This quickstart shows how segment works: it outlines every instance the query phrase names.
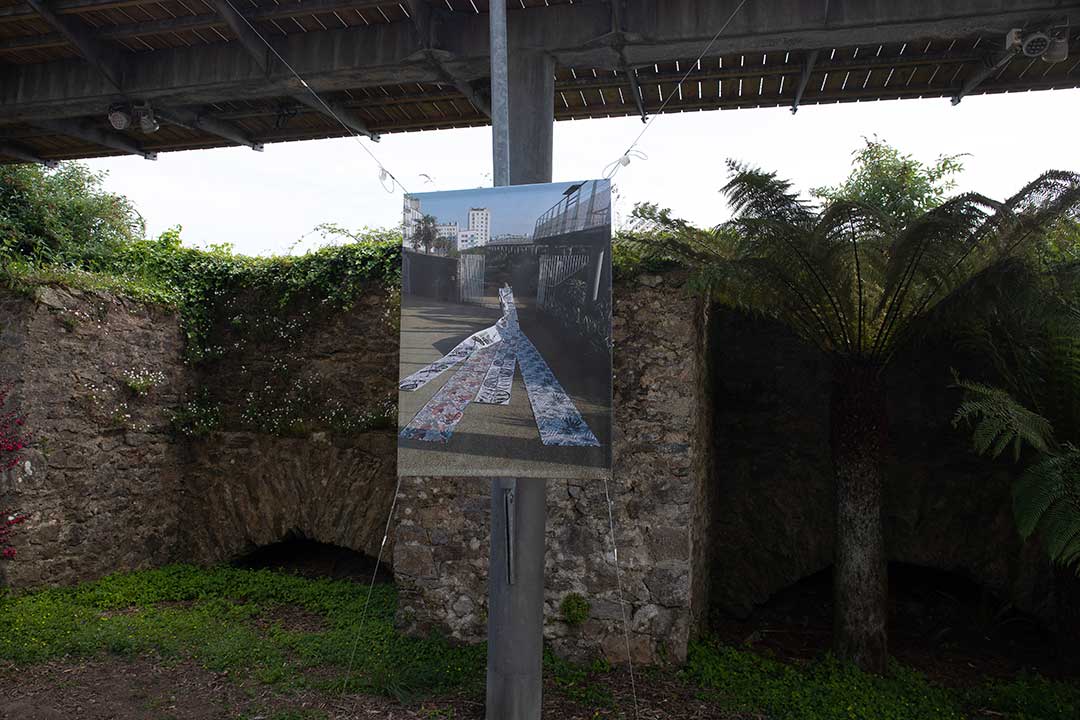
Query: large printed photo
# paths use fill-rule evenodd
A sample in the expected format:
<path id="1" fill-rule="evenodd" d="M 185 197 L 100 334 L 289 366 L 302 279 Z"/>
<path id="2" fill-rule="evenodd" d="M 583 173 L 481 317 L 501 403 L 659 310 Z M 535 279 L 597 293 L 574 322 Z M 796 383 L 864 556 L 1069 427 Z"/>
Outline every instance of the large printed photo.
<path id="1" fill-rule="evenodd" d="M 611 460 L 611 206 L 608 180 L 407 194 L 404 209 L 399 396 L 399 474 L 409 476 L 491 476 L 599 479 L 609 471 Z"/>

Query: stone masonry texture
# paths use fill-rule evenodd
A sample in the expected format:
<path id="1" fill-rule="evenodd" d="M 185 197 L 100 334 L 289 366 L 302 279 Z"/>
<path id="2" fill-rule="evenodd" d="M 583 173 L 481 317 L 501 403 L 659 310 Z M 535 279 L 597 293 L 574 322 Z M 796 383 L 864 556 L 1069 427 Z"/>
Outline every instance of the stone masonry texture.
<path id="1" fill-rule="evenodd" d="M 466 643 L 485 639 L 490 480 L 473 477 L 403 478 L 387 543 L 381 544 L 397 483 L 392 430 L 350 431 L 301 423 L 275 434 L 262 425 L 279 408 L 331 402 L 342 413 L 365 411 L 392 399 L 398 372 L 393 296 L 373 286 L 346 312 L 289 306 L 257 333 L 233 328 L 226 308 L 215 328 L 213 342 L 227 350 L 217 359 L 188 365 L 176 314 L 103 293 L 43 286 L 31 294 L 0 291 L 0 382 L 12 383 L 8 407 L 26 412 L 34 443 L 18 466 L 0 477 L 0 507 L 28 511 L 15 562 L 0 562 L 0 586 L 21 589 L 78 582 L 114 572 L 179 562 L 226 563 L 264 545 L 299 536 L 375 556 L 381 551 L 399 589 L 399 626 L 416 633 L 439 631 Z M 684 659 L 689 641 L 720 613 L 742 616 L 790 584 L 828 567 L 833 547 L 827 416 L 828 368 L 826 360 L 778 326 L 705 305 L 684 290 L 679 273 L 638 276 L 616 284 L 614 309 L 614 467 L 610 481 L 548 481 L 545 636 L 557 653 L 576 658 L 605 657 L 616 663 L 626 658 L 625 613 L 631 654 L 638 663 Z M 1010 515 L 1008 469 L 972 458 L 949 419 L 954 408 L 942 348 L 925 347 L 900 359 L 888 380 L 894 444 L 884 515 L 890 560 L 962 574 L 1030 612 L 1048 616 L 1053 587 L 1038 547 L 1019 543 Z M 168 412 L 200 389 L 223 411 L 220 428 L 206 437 L 189 438 L 171 430 Z M 584 622 L 572 625 L 562 616 L 561 603 L 571 593 L 584 597 L 590 609 Z M 141 372 L 154 378 L 144 396 L 129 387 L 128 377 Z M 609 498 L 618 549 L 618 575 L 609 527 Z M 251 416 L 252 397 L 274 399 Z"/>
<path id="2" fill-rule="evenodd" d="M 696 439 L 705 400 L 698 389 L 701 305 L 679 289 L 677 277 L 644 276 L 639 282 L 618 288 L 614 306 L 615 435 L 613 476 L 606 488 L 603 481 L 547 481 L 547 531 L 545 637 L 558 653 L 580 659 L 603 656 L 616 663 L 626 660 L 623 612 L 629 625 L 630 653 L 637 663 L 683 659 L 692 631 L 691 590 L 705 563 L 695 563 L 693 543 L 703 536 L 694 526 L 699 514 L 693 503 L 705 478 L 694 473 L 706 467 L 694 457 L 703 444 Z M 489 549 L 490 481 L 484 478 L 404 478 L 398 503 L 394 565 L 401 598 L 398 621 L 416 633 L 438 628 L 465 642 L 482 641 L 486 634 L 486 573 Z M 561 613 L 562 600 L 574 592 L 589 602 L 589 617 L 579 625 L 567 624 Z M 617 578 L 608 514 L 607 499 L 611 498 L 620 574 Z M 620 604 L 619 581 L 625 605 Z"/>

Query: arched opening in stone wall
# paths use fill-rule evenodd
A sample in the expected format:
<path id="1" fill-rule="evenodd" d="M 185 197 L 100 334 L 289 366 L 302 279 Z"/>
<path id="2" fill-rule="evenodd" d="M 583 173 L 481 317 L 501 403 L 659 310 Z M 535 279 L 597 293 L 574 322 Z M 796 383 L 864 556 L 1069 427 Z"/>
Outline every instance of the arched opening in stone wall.
<path id="1" fill-rule="evenodd" d="M 234 566 L 252 569 L 267 569 L 294 574 L 313 579 L 322 578 L 368 583 L 372 580 L 373 574 L 377 583 L 393 583 L 392 569 L 384 557 L 376 569 L 376 559 L 352 549 L 316 541 L 308 538 L 297 531 L 289 532 L 281 541 L 257 547 L 236 558 L 231 562 Z"/>
<path id="2" fill-rule="evenodd" d="M 1009 677 L 1021 672 L 1036 672 L 1046 676 L 1075 675 L 1080 669 L 1080 654 L 1075 646 L 1057 642 L 1057 631 L 1044 620 L 1021 611 L 999 593 L 960 573 L 902 563 L 889 563 L 889 652 L 900 662 L 946 682 L 963 682 L 984 677 Z M 832 570 L 831 566 L 783 588 L 741 618 L 717 608 L 711 616 L 711 632 L 725 643 L 789 660 L 809 660 L 829 651 L 832 638 Z"/>

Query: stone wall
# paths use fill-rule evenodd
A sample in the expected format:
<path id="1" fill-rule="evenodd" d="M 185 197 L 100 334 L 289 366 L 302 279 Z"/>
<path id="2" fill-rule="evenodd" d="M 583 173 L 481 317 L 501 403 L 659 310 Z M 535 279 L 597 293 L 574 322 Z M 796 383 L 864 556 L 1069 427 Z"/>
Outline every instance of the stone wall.
<path id="1" fill-rule="evenodd" d="M 613 477 L 605 491 L 604 481 L 548 481 L 545 636 L 557 651 L 579 657 L 603 655 L 617 663 L 627 656 L 606 499 L 611 497 L 632 655 L 641 662 L 683 658 L 695 620 L 691 592 L 704 593 L 705 585 L 698 577 L 708 569 L 693 559 L 704 557 L 695 546 L 704 537 L 705 507 L 695 503 L 704 485 L 700 418 L 707 416 L 707 399 L 701 394 L 701 306 L 680 289 L 678 276 L 646 276 L 616 291 L 614 310 L 615 428 Z M 408 478 L 402 483 L 395 525 L 396 542 L 393 560 L 401 601 L 398 620 L 414 632 L 438 628 L 465 642 L 485 638 L 490 480 L 459 478 Z M 589 618 L 575 627 L 564 622 L 559 607 L 567 593 L 580 593 L 590 604 Z"/>
<path id="2" fill-rule="evenodd" d="M 390 430 L 335 431 L 338 421 L 370 410 L 392 396 L 398 367 L 392 298 L 373 287 L 347 312 L 292 307 L 260 328 L 235 328 L 225 307 L 214 333 L 222 358 L 193 367 L 183 363 L 182 335 L 176 315 L 104 294 L 43 287 L 34 296 L 0 293 L 0 379 L 15 382 L 10 405 L 28 413 L 35 443 L 20 466 L 0 477 L 0 507 L 19 507 L 34 515 L 20 538 L 21 559 L 0 565 L 0 584 L 18 588 L 71 582 L 176 561 L 221 562 L 294 535 L 378 555 L 395 484 L 395 437 Z M 726 311 L 706 310 L 682 290 L 678 275 L 642 276 L 615 288 L 615 422 L 613 475 L 610 482 L 548 482 L 546 637 L 557 650 L 570 656 L 625 658 L 619 579 L 626 602 L 632 652 L 637 661 L 679 660 L 713 607 L 741 616 L 785 587 L 831 564 L 832 510 L 827 417 L 828 363 L 782 328 Z M 1018 542 L 1009 511 L 1009 468 L 972 458 L 963 435 L 948 424 L 956 399 L 950 392 L 939 349 L 925 347 L 899 361 L 890 381 L 896 455 L 885 506 L 888 553 L 893 560 L 963 573 L 1032 612 L 1049 613 L 1049 577 L 1038 549 Z M 389 545 L 382 549 L 400 587 L 400 625 L 414 631 L 439 630 L 465 642 L 484 638 L 490 481 L 464 478 L 413 478 L 402 481 Z M 222 427 L 207 438 L 185 438 L 170 431 L 167 413 L 201 387 L 223 411 Z M 336 408 L 334 418 L 263 427 L 307 403 Z M 591 605 L 588 620 L 572 627 L 561 616 L 560 605 L 569 592 L 583 595 Z M 125 375 L 143 370 L 161 374 L 143 398 L 127 387 Z M 617 579 L 607 519 L 610 493 L 622 572 Z M 272 400 L 251 414 L 252 397 Z"/>
<path id="3" fill-rule="evenodd" d="M 0 563 L 0 584 L 17 588 L 73 583 L 114 572 L 178 562 L 214 563 L 232 560 L 260 546 L 298 536 L 377 555 L 394 491 L 396 446 L 392 431 L 340 433 L 314 427 L 276 435 L 259 426 L 260 418 L 242 417 L 251 392 L 261 391 L 276 404 L 292 405 L 333 400 L 335 411 L 357 414 L 381 407 L 394 389 L 397 338 L 387 294 L 379 287 L 365 294 L 350 311 L 315 315 L 299 307 L 262 329 L 235 328 L 223 312 L 211 341 L 226 350 L 218 361 L 185 364 L 183 338 L 177 315 L 107 294 L 44 286 L 31 295 L 0 293 L 0 379 L 14 382 L 9 406 L 27 414 L 33 442 L 21 465 L 0 477 L 0 508 L 22 509 L 32 516 L 20 529 L 18 561 Z M 169 413 L 192 397 L 197 387 L 208 391 L 208 401 L 222 410 L 221 428 L 206 437 L 183 437 L 171 427 Z M 146 370 L 158 378 L 143 397 L 130 390 L 124 376 Z M 317 388 L 319 397 L 307 397 L 307 388 Z"/>
<path id="4" fill-rule="evenodd" d="M 384 289 L 373 285 L 345 312 L 295 305 L 276 317 L 271 309 L 260 327 L 238 327 L 228 320 L 231 310 L 225 307 L 209 344 L 228 349 L 219 359 L 201 364 L 198 379 L 222 414 L 222 429 L 209 438 L 191 442 L 184 488 L 200 520 L 186 526 L 181 538 L 186 553 L 200 562 L 224 562 L 268 544 L 295 536 L 349 548 L 373 557 L 378 554 L 396 481 L 396 438 L 386 429 L 370 432 L 342 432 L 338 426 L 343 419 L 382 409 L 396 391 L 397 351 L 396 311 Z M 260 298 L 239 298 L 251 308 Z"/>
<path id="5" fill-rule="evenodd" d="M 156 566 L 176 559 L 179 534 L 182 452 L 169 433 L 164 408 L 174 406 L 191 380 L 181 359 L 182 337 L 173 314 L 105 294 L 42 286 L 33 297 L 10 292 L 0 293 L 0 382 L 14 383 L 8 407 L 27 414 L 33 445 L 16 468 L 0 476 L 0 509 L 8 507 L 32 513 L 31 521 L 20 526 L 17 561 L 0 563 L 0 586 L 26 587 L 45 584 L 65 584 L 118 571 Z M 129 389 L 124 376 L 142 371 L 160 374 L 144 397 Z"/>

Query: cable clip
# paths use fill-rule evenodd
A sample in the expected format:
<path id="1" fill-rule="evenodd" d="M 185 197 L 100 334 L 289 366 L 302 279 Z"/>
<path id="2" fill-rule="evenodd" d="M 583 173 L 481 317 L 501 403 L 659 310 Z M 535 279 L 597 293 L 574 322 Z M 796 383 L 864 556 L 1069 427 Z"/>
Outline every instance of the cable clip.
<path id="1" fill-rule="evenodd" d="M 396 179 L 385 168 L 380 165 L 379 168 L 379 179 L 384 189 L 387 192 L 391 194 L 395 192 Z"/>
<path id="2" fill-rule="evenodd" d="M 612 179 L 621 167 L 627 166 L 631 163 L 631 159 L 647 160 L 648 156 L 642 151 L 630 148 L 621 156 L 605 167 L 604 174 L 605 179 Z"/>

